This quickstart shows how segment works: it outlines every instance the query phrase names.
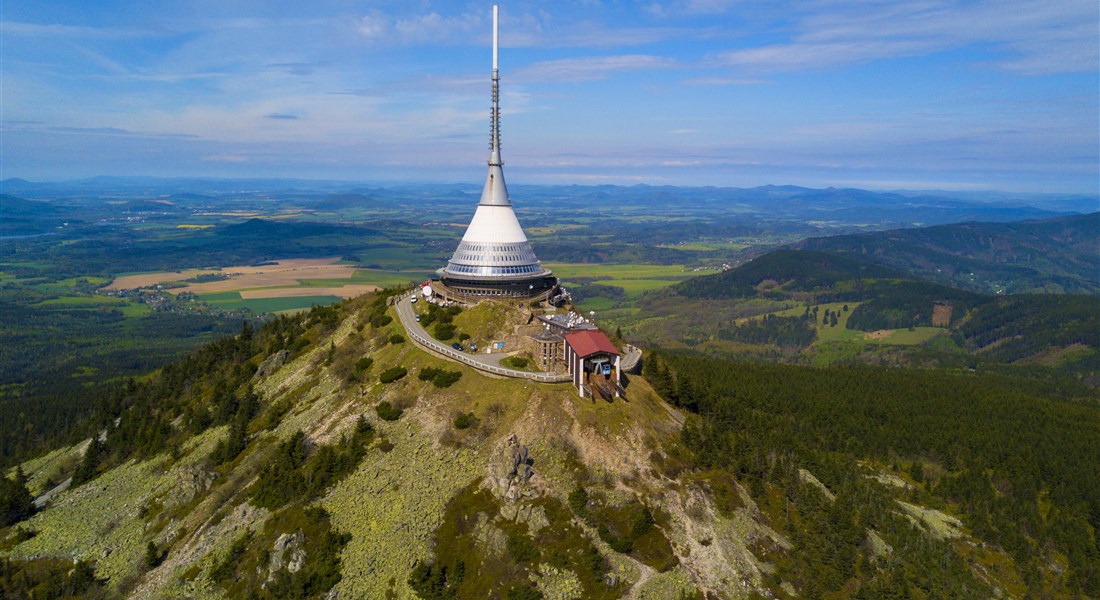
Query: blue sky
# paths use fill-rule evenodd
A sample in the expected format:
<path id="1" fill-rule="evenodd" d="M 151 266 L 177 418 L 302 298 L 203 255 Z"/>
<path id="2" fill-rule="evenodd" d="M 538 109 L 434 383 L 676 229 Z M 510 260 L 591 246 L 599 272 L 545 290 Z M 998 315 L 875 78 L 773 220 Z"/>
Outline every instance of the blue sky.
<path id="1" fill-rule="evenodd" d="M 1100 192 L 1100 8 L 1095 0 L 822 0 L 784 1 L 676 0 L 665 2 L 503 0 L 501 6 L 503 152 L 510 183 L 649 184 L 752 186 L 772 183 L 841 187 L 1072 192 Z M 487 159 L 491 2 L 376 1 L 82 1 L 0 2 L 0 177 L 57 180 L 103 175 L 325 178 L 364 181 L 416 180 L 478 183 Z"/>

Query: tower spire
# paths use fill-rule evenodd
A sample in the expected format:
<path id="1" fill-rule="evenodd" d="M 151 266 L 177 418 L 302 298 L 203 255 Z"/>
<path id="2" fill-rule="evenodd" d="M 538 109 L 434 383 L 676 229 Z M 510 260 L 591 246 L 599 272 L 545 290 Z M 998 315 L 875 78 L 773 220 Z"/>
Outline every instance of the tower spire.
<path id="1" fill-rule="evenodd" d="M 498 6 L 493 5 L 493 53 L 490 155 L 485 183 L 477 209 L 458 247 L 444 268 L 438 271 L 443 289 L 466 298 L 498 297 L 507 298 L 533 298 L 550 292 L 557 284 L 552 272 L 541 265 L 531 247 L 513 210 L 504 177 L 500 148 L 499 67 Z"/>
<path id="2" fill-rule="evenodd" d="M 499 166 L 503 164 L 501 159 L 499 90 L 498 35 L 498 5 L 493 5 L 493 59 L 492 82 L 491 129 L 491 135 L 490 146 L 491 152 L 489 166 Z"/>

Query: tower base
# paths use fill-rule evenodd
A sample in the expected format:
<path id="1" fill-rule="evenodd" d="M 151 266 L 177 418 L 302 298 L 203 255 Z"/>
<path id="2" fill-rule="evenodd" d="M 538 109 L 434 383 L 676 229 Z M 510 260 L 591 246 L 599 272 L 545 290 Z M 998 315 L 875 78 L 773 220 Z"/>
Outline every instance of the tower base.
<path id="1" fill-rule="evenodd" d="M 432 291 L 448 300 L 466 303 L 473 303 L 485 299 L 532 301 L 542 301 L 552 296 L 557 287 L 557 278 L 551 275 L 536 278 L 505 281 L 491 281 L 445 277 L 432 283 Z"/>

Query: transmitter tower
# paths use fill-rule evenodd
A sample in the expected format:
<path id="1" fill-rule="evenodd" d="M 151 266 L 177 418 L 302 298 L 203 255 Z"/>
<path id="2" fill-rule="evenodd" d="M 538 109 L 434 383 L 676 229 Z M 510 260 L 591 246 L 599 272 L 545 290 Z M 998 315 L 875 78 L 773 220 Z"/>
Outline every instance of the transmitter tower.
<path id="1" fill-rule="evenodd" d="M 457 299 L 474 300 L 485 298 L 506 298 L 531 299 L 548 296 L 558 284 L 551 271 L 543 267 L 532 249 L 514 212 L 505 182 L 501 152 L 498 22 L 498 7 L 493 5 L 493 59 L 490 118 L 490 152 L 487 178 L 475 213 L 460 243 L 445 267 L 437 271 L 444 289 L 440 291 Z"/>

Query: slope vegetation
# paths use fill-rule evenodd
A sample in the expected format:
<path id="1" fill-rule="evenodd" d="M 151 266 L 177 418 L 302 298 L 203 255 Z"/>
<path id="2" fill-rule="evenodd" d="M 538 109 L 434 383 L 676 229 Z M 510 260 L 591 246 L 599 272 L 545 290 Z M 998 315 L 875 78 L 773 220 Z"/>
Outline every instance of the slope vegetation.
<path id="1" fill-rule="evenodd" d="M 975 222 L 810 239 L 795 245 L 799 248 L 857 256 L 915 274 L 922 278 L 957 287 L 985 293 L 1061 292 L 1094 294 L 1100 292 L 1100 212 L 1044 220 L 1003 223 Z"/>
<path id="2" fill-rule="evenodd" d="M 1096 510 L 1086 457 L 1095 451 L 1096 410 L 1074 386 L 1007 381 L 990 375 L 915 376 L 889 372 L 752 367 L 685 355 L 651 356 L 645 376 L 629 376 L 625 399 L 610 403 L 579 399 L 572 387 L 490 377 L 420 351 L 401 331 L 385 291 L 265 324 L 217 341 L 140 381 L 126 382 L 98 411 L 90 439 L 22 464 L 4 490 L 26 485 L 42 508 L 26 519 L 25 495 L 10 494 L 19 512 L 0 533 L 0 591 L 15 598 L 26 594 L 148 598 L 725 598 L 818 596 L 873 599 L 886 593 L 966 598 L 1092 594 L 1095 580 Z M 1022 420 L 1035 425 L 1012 445 L 996 444 Z M 456 317 L 467 328 L 484 319 L 473 311 Z M 1027 527 L 1019 537 L 1006 525 L 1015 514 Z M 878 389 L 897 391 L 888 402 L 875 403 Z M 78 565 L 59 577 L 58 560 Z M 828 406 L 838 406 L 843 418 L 829 419 Z M 1054 431 L 1066 435 L 1045 447 Z"/>

